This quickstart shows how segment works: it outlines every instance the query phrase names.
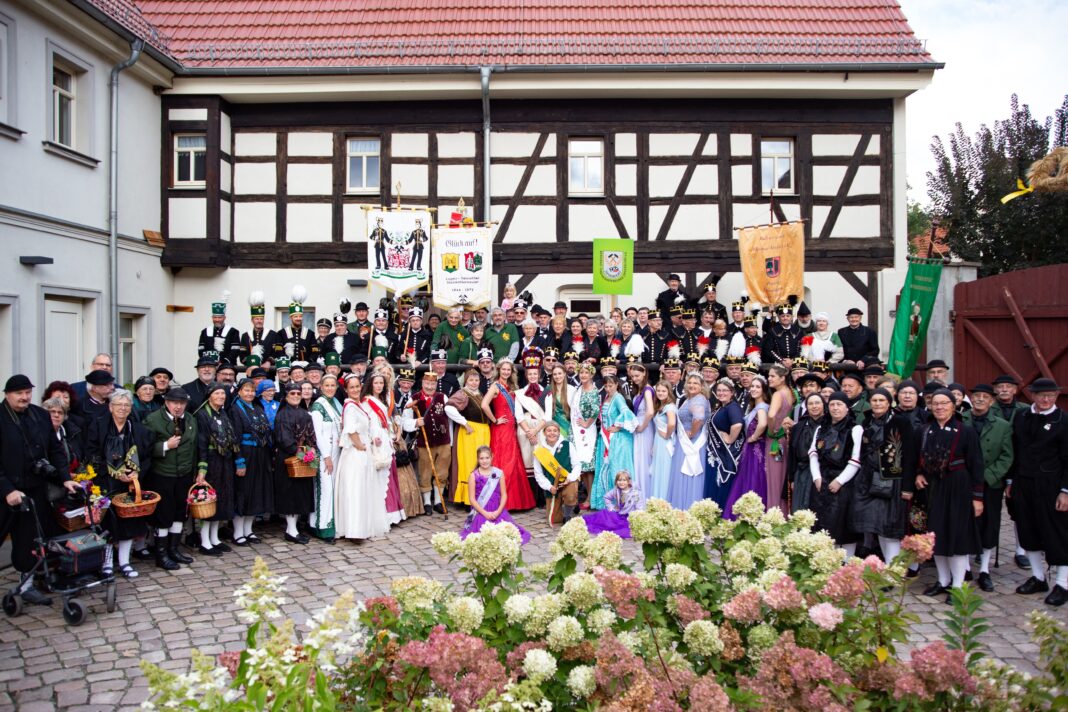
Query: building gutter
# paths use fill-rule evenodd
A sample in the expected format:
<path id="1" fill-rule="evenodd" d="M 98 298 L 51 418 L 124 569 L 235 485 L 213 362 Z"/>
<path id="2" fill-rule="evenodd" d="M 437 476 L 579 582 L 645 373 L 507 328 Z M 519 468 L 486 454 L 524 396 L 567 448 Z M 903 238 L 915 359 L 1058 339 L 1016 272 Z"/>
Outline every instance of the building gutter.
<path id="1" fill-rule="evenodd" d="M 110 126 L 110 135 L 108 171 L 109 175 L 108 198 L 109 205 L 108 220 L 109 230 L 108 253 L 108 276 L 109 280 L 108 297 L 109 322 L 108 337 L 109 350 L 114 363 L 118 363 L 119 339 L 118 294 L 118 211 L 119 105 L 119 77 L 121 72 L 134 65 L 141 56 L 145 46 L 144 40 L 137 38 L 131 43 L 131 52 L 128 58 L 111 69 L 109 82 L 110 102 L 109 122 Z"/>
<path id="2" fill-rule="evenodd" d="M 490 99 L 489 93 L 490 83 L 490 76 L 493 71 L 491 67 L 480 67 L 480 73 L 483 122 L 483 218 L 488 223 L 491 219 L 491 184 L 490 180 L 491 160 L 490 148 L 491 132 Z"/>

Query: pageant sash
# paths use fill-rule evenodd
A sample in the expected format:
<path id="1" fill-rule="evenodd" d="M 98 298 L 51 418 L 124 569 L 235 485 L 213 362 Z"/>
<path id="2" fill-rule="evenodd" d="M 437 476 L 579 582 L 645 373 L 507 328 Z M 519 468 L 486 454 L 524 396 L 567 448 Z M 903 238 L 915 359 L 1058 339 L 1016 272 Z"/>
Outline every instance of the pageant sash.
<path id="1" fill-rule="evenodd" d="M 704 465 L 700 456 L 700 450 L 707 443 L 707 428 L 701 427 L 696 441 L 692 441 L 680 422 L 676 429 L 679 444 L 682 449 L 684 458 L 681 468 L 683 474 L 690 477 L 694 477 L 704 473 Z"/>
<path id="2" fill-rule="evenodd" d="M 476 500 L 480 508 L 484 510 L 492 497 L 499 487 L 504 475 L 497 475 L 493 474 L 487 480 L 486 486 L 482 490 Z M 472 507 L 466 518 L 465 523 L 468 527 L 477 513 Z M 478 472 L 477 468 L 470 473 L 469 481 L 473 482 L 473 476 Z"/>

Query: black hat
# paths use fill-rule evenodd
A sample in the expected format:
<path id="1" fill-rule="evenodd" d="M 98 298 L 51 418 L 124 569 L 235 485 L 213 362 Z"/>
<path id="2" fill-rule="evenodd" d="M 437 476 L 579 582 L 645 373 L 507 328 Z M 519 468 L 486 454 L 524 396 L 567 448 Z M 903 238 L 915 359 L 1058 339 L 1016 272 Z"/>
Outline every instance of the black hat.
<path id="1" fill-rule="evenodd" d="M 253 379 L 258 378 L 265 378 L 269 375 L 267 370 L 261 367 L 257 367 L 252 370 L 249 378 Z"/>
<path id="2" fill-rule="evenodd" d="M 852 307 L 847 311 L 846 315 L 849 316 L 855 315 L 859 316 L 863 316 L 863 311 L 856 307 Z"/>
<path id="3" fill-rule="evenodd" d="M 230 370 L 236 372 L 236 367 L 232 364 L 227 361 L 222 361 L 224 362 L 220 362 L 217 368 L 217 372 L 220 372 L 224 370 Z"/>
<path id="4" fill-rule="evenodd" d="M 164 400 L 188 402 L 190 398 L 189 394 L 181 386 L 176 386 L 169 389 L 163 396 Z"/>
<path id="5" fill-rule="evenodd" d="M 323 318 L 318 319 L 316 323 L 317 327 L 321 326 L 323 327 L 330 328 L 333 326 L 333 322 L 328 318 Z"/>
<path id="6" fill-rule="evenodd" d="M 605 356 L 600 358 L 598 365 L 599 368 L 603 368 L 607 367 L 616 368 L 618 367 L 617 359 L 611 356 Z"/>
<path id="7" fill-rule="evenodd" d="M 567 305 L 566 302 L 562 301 L 556 301 L 553 306 L 554 309 L 561 308 L 567 309 Z"/>
<path id="8" fill-rule="evenodd" d="M 917 382 L 910 379 L 906 379 L 897 384 L 897 391 L 900 393 L 901 390 L 905 388 L 910 388 L 917 392 L 917 394 L 921 392 L 921 386 Z"/>
<path id="9" fill-rule="evenodd" d="M 922 391 L 922 395 L 927 396 L 932 395 L 940 390 L 946 389 L 943 385 L 936 381 L 931 381 L 926 383 L 923 387 Z"/>
<path id="10" fill-rule="evenodd" d="M 849 407 L 849 398 L 844 392 L 840 391 L 836 391 L 828 397 L 828 405 L 834 401 L 840 401 L 844 403 Z"/>
<path id="11" fill-rule="evenodd" d="M 863 377 L 859 373 L 855 371 L 850 371 L 852 372 L 847 372 L 841 375 L 839 379 L 840 382 L 843 382 L 848 379 L 852 379 L 858 382 L 863 386 L 864 384 Z"/>
<path id="12" fill-rule="evenodd" d="M 1019 382 L 1012 376 L 1007 374 L 1001 374 L 992 381 L 992 385 L 1007 384 L 1018 386 Z"/>
<path id="13" fill-rule="evenodd" d="M 927 364 L 921 367 L 922 370 L 928 370 L 934 368 L 944 368 L 948 370 L 949 366 L 944 360 L 940 359 L 933 359 L 929 361 L 928 360 Z"/>
<path id="14" fill-rule="evenodd" d="M 759 366 L 750 361 L 746 359 L 742 365 L 742 370 L 747 371 L 754 374 L 759 374 L 760 370 Z"/>
<path id="15" fill-rule="evenodd" d="M 157 375 L 164 374 L 168 377 L 169 380 L 173 380 L 174 376 L 172 372 L 167 369 L 163 367 L 155 367 L 148 375 L 149 377 L 153 377 Z"/>
<path id="16" fill-rule="evenodd" d="M 679 275 L 675 273 L 671 273 L 668 277 L 668 281 L 674 280 L 677 281 L 682 281 L 680 276 Z"/>
<path id="17" fill-rule="evenodd" d="M 867 365 L 863 370 L 863 376 L 875 375 L 880 376 L 885 375 L 886 371 L 881 365 L 876 363 L 876 364 Z"/>
<path id="18" fill-rule="evenodd" d="M 370 308 L 368 306 L 365 302 L 361 301 L 355 305 L 354 311 L 359 311 L 361 310 L 366 311 Z"/>
<path id="19" fill-rule="evenodd" d="M 971 388 L 971 393 L 984 393 L 993 396 L 994 394 L 994 390 L 992 386 L 984 383 L 985 384 L 977 384 Z"/>
<path id="20" fill-rule="evenodd" d="M 797 310 L 797 316 L 800 317 L 810 316 L 811 312 L 809 308 L 805 302 L 801 302 Z"/>
<path id="21" fill-rule="evenodd" d="M 219 390 L 227 391 L 228 387 L 227 385 L 219 382 L 213 382 L 207 386 L 207 392 L 205 395 L 205 402 L 215 392 Z"/>
<path id="22" fill-rule="evenodd" d="M 196 364 L 196 368 L 207 366 L 217 366 L 217 357 L 211 356 L 205 354 L 198 359 Z"/>
<path id="23" fill-rule="evenodd" d="M 1037 378 L 1028 388 L 1028 390 L 1033 393 L 1050 392 L 1059 392 L 1061 389 L 1059 385 L 1051 378 Z"/>
<path id="24" fill-rule="evenodd" d="M 416 373 L 415 368 L 405 367 L 403 368 L 399 368 L 397 374 L 398 380 L 407 380 L 414 381 Z"/>
<path id="25" fill-rule="evenodd" d="M 10 377 L 5 384 L 4 392 L 6 393 L 32 389 L 34 386 L 28 377 L 22 374 L 17 374 Z"/>
<path id="26" fill-rule="evenodd" d="M 814 382 L 821 388 L 823 387 L 825 382 L 823 378 L 816 374 L 812 373 L 807 373 L 800 376 L 794 380 L 796 386 L 800 387 L 807 382 Z"/>
<path id="27" fill-rule="evenodd" d="M 806 370 L 806 371 L 810 369 L 810 363 L 805 357 L 799 357 L 794 359 L 790 369 L 791 372 L 795 370 Z"/>
<path id="28" fill-rule="evenodd" d="M 324 370 L 323 366 L 316 362 L 311 362 L 305 369 L 306 372 L 316 371 L 320 371 L 320 372 Z"/>
<path id="29" fill-rule="evenodd" d="M 438 349 L 431 351 L 430 358 L 431 361 L 443 361 L 441 360 L 448 361 L 448 352 L 444 349 Z"/>
<path id="30" fill-rule="evenodd" d="M 115 382 L 115 377 L 110 372 L 101 370 L 92 371 L 85 376 L 85 382 L 91 385 L 107 385 Z"/>
<path id="31" fill-rule="evenodd" d="M 137 378 L 134 384 L 134 391 L 139 390 L 142 386 L 149 385 L 155 387 L 154 381 L 151 377 L 147 376 L 142 376 Z"/>
<path id="32" fill-rule="evenodd" d="M 283 391 L 287 394 L 293 391 L 301 391 L 303 384 L 292 381 L 288 381 L 284 386 Z"/>
<path id="33" fill-rule="evenodd" d="M 247 386 L 250 386 L 254 389 L 258 387 L 258 384 L 254 381 L 252 377 L 242 379 L 236 385 L 237 389 L 239 390 Z"/>

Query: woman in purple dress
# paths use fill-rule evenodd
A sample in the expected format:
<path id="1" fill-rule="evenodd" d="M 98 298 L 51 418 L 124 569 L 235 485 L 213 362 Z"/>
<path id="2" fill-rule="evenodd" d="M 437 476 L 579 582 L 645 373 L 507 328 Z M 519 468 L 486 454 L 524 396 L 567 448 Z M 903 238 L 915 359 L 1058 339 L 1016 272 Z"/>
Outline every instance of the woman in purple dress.
<path id="1" fill-rule="evenodd" d="M 768 404 L 768 391 L 766 379 L 758 375 L 753 378 L 750 388 L 750 404 L 744 422 L 745 439 L 739 462 L 738 473 L 724 507 L 724 518 L 735 519 L 732 509 L 735 502 L 748 492 L 756 492 L 767 506 L 768 499 L 766 461 L 765 453 Z"/>
<path id="2" fill-rule="evenodd" d="M 595 535 L 606 531 L 615 533 L 622 538 L 627 539 L 631 538 L 628 517 L 631 512 L 644 508 L 644 493 L 632 486 L 630 472 L 621 469 L 615 476 L 614 487 L 605 494 L 604 499 L 606 509 L 584 517 L 584 521 L 590 534 Z"/>
<path id="3" fill-rule="evenodd" d="M 633 396 L 632 407 L 638 421 L 634 434 L 634 484 L 644 497 L 650 497 L 652 492 L 651 471 L 654 445 L 655 427 L 652 422 L 654 415 L 654 404 L 655 396 L 653 388 L 648 384 L 648 374 L 645 367 L 639 363 L 629 364 L 627 369 L 631 382 Z"/>
<path id="4" fill-rule="evenodd" d="M 530 540 L 530 534 L 515 522 L 506 510 L 507 502 L 507 491 L 504 485 L 504 472 L 493 465 L 493 452 L 489 446 L 480 446 L 477 451 L 478 467 L 471 473 L 474 491 L 471 501 L 471 509 L 460 537 L 464 540 L 468 535 L 478 532 L 486 522 L 494 523 L 507 522 L 518 528 L 523 545 Z"/>

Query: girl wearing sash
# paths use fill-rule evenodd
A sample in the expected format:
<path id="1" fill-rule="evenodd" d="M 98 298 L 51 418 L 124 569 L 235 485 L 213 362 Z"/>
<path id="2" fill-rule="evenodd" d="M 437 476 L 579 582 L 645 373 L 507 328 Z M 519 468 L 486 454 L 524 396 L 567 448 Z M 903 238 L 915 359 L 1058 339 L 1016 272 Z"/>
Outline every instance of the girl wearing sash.
<path id="1" fill-rule="evenodd" d="M 618 393 L 619 379 L 613 375 L 606 375 L 603 380 L 605 395 L 601 405 L 599 437 L 596 451 L 595 476 L 590 498 L 591 509 L 601 510 L 606 508 L 605 496 L 612 487 L 616 474 L 622 471 L 630 472 L 633 468 L 635 451 L 633 431 L 637 427 L 638 422 L 623 396 Z"/>
<path id="2" fill-rule="evenodd" d="M 315 429 L 316 439 L 321 458 L 318 474 L 315 478 L 315 509 L 309 520 L 310 528 L 315 535 L 329 542 L 333 542 L 335 534 L 334 518 L 334 492 L 336 476 L 336 469 L 341 447 L 340 434 L 342 417 L 341 406 L 335 396 L 338 389 L 338 381 L 334 375 L 325 375 L 320 384 L 321 395 L 313 403 L 310 410 Z"/>
<path id="3" fill-rule="evenodd" d="M 387 401 L 392 401 L 392 394 L 389 390 L 386 376 L 382 372 L 377 372 L 363 384 L 361 406 L 370 418 L 371 453 L 373 468 L 386 480 L 386 488 L 384 493 L 388 524 L 392 526 L 406 518 L 400 499 L 399 486 L 396 479 L 394 452 L 394 426 Z"/>
<path id="4" fill-rule="evenodd" d="M 351 377 L 345 381 L 346 398 L 342 413 L 341 452 L 337 464 L 335 480 L 335 523 L 336 535 L 343 538 L 364 539 L 386 534 L 390 527 L 386 516 L 385 496 L 388 483 L 388 471 L 376 468 L 373 461 L 372 420 L 377 417 L 361 406 L 361 386 L 359 378 Z"/>
<path id="5" fill-rule="evenodd" d="M 646 495 L 646 499 L 653 497 L 667 501 L 673 458 L 676 447 L 675 430 L 677 426 L 677 411 L 672 390 L 665 381 L 660 381 L 654 389 L 655 396 L 653 425 L 654 437 L 653 456 L 650 473 L 650 487 Z"/>
<path id="6" fill-rule="evenodd" d="M 624 539 L 631 539 L 628 517 L 631 512 L 644 508 L 644 497 L 642 492 L 633 487 L 629 472 L 622 470 L 616 474 L 613 488 L 604 495 L 605 509 L 584 517 L 587 529 L 591 536 L 607 531 L 612 532 Z"/>
<path id="7" fill-rule="evenodd" d="M 704 497 L 713 500 L 722 508 L 726 502 L 737 473 L 742 446 L 741 436 L 744 419 L 741 409 L 734 397 L 734 383 L 725 378 L 717 381 L 714 386 L 714 393 L 716 401 L 713 417 L 709 420 L 708 433 L 708 453 Z"/>
<path id="8" fill-rule="evenodd" d="M 534 487 L 534 477 L 533 450 L 538 444 L 538 436 L 545 424 L 545 415 L 542 405 L 544 393 L 538 379 L 541 371 L 541 351 L 534 350 L 524 354 L 523 358 L 527 381 L 527 385 L 517 391 L 515 397 L 517 429 L 517 437 L 524 466 L 528 479 L 528 485 L 534 494 L 535 503 L 539 508 L 544 506 L 545 502 L 543 491 L 540 487 Z"/>
<path id="9" fill-rule="evenodd" d="M 477 466 L 477 451 L 479 447 L 489 445 L 491 437 L 488 422 L 488 418 L 481 408 L 482 395 L 479 390 L 481 376 L 477 370 L 472 369 L 464 373 L 463 387 L 450 397 L 445 408 L 446 415 L 457 425 L 454 470 L 455 481 L 450 482 L 450 491 L 454 493 L 453 502 L 466 505 L 471 505 L 471 492 L 469 484 L 469 475 Z"/>
<path id="10" fill-rule="evenodd" d="M 634 487 L 646 497 L 651 496 L 651 472 L 655 435 L 652 422 L 654 414 L 654 392 L 648 381 L 648 375 L 645 367 L 639 363 L 631 363 L 627 368 L 631 381 L 632 409 L 636 416 L 637 424 L 634 432 L 633 481 Z M 628 324 L 630 320 L 624 320 L 623 324 Z"/>
<path id="11" fill-rule="evenodd" d="M 559 364 L 552 367 L 548 392 L 545 396 L 544 407 L 545 420 L 556 423 L 560 431 L 561 437 L 566 440 L 571 439 L 571 402 L 574 396 L 574 389 L 568 382 L 568 377 L 566 369 L 563 365 Z"/>
<path id="12" fill-rule="evenodd" d="M 238 441 L 230 418 L 225 411 L 227 388 L 224 384 L 214 383 L 209 387 L 206 399 L 196 414 L 197 426 L 198 468 L 196 484 L 208 484 L 216 490 L 216 512 L 209 520 L 199 521 L 201 545 L 198 549 L 199 553 L 209 556 L 220 556 L 232 549 L 220 541 L 219 532 L 221 522 L 231 520 L 234 514 L 236 470 L 246 471 L 246 463 L 241 455 Z"/>
<path id="13" fill-rule="evenodd" d="M 586 362 L 578 367 L 579 386 L 574 392 L 574 400 L 570 403 L 571 415 L 571 434 L 575 449 L 574 453 L 576 465 L 580 472 L 580 480 L 588 495 L 592 489 L 595 464 L 595 455 L 598 433 L 596 425 L 600 407 L 600 396 L 594 380 L 595 368 Z M 589 509 L 592 501 L 588 500 L 581 505 L 581 509 Z"/>
<path id="14" fill-rule="evenodd" d="M 768 414 L 767 437 L 765 464 L 767 474 L 768 488 L 767 507 L 779 507 L 785 515 L 790 511 L 785 502 L 783 492 L 787 469 L 787 453 L 788 441 L 787 432 L 781 423 L 791 415 L 795 401 L 794 394 L 787 381 L 788 370 L 780 364 L 775 364 L 770 367 L 767 379 L 771 395 Z"/>
<path id="15" fill-rule="evenodd" d="M 255 516 L 272 513 L 274 508 L 271 471 L 271 451 L 272 447 L 271 426 L 264 411 L 255 403 L 256 384 L 250 379 L 243 380 L 238 389 L 238 397 L 231 406 L 230 411 L 235 433 L 245 465 L 244 475 L 239 472 L 235 484 L 235 515 L 233 521 L 233 544 L 243 546 L 261 541 L 251 530 Z"/>
<path id="16" fill-rule="evenodd" d="M 676 509 L 688 509 L 694 502 L 703 498 L 705 485 L 705 466 L 707 458 L 707 422 L 711 411 L 703 379 L 697 372 L 687 376 L 684 386 L 686 398 L 678 409 L 678 424 L 676 430 L 677 447 L 674 454 L 668 492 L 668 500 Z"/>
<path id="17" fill-rule="evenodd" d="M 490 446 L 480 446 L 477 451 L 478 466 L 472 471 L 470 479 L 473 483 L 474 495 L 472 502 L 472 510 L 461 533 L 461 539 L 465 539 L 468 535 L 478 532 L 487 521 L 493 523 L 506 522 L 511 523 L 519 530 L 523 545 L 529 541 L 531 535 L 513 520 L 507 511 L 508 497 L 505 473 L 499 468 L 494 466 L 494 453 Z"/>
<path id="18" fill-rule="evenodd" d="M 766 380 L 758 375 L 753 377 L 749 391 L 748 408 L 744 420 L 744 442 L 739 459 L 738 475 L 735 479 L 724 507 L 724 518 L 735 519 L 732 509 L 735 502 L 748 492 L 756 492 L 767 505 L 767 475 L 765 465 L 765 434 L 767 426 L 768 397 Z"/>
<path id="19" fill-rule="evenodd" d="M 528 510 L 536 505 L 526 474 L 516 432 L 516 408 L 515 401 L 516 379 L 514 365 L 504 358 L 497 365 L 495 382 L 491 384 L 481 402 L 481 407 L 491 422 L 490 431 L 493 456 L 504 475 L 504 485 L 507 494 L 506 500 L 510 510 Z"/>

